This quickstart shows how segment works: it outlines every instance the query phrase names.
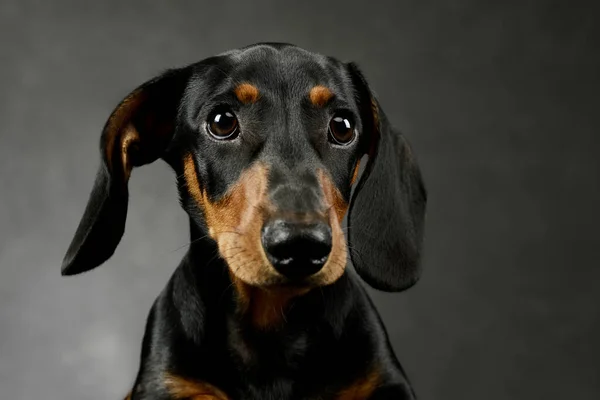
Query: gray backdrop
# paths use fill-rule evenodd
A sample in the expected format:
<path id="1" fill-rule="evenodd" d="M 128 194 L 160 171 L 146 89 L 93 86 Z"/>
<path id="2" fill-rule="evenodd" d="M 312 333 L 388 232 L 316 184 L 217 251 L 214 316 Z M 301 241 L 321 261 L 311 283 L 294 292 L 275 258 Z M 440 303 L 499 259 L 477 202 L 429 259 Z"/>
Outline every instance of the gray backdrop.
<path id="1" fill-rule="evenodd" d="M 600 72 L 597 14 L 590 4 L 559 1 L 535 3 L 524 1 L 485 3 L 480 0 L 359 2 L 300 1 L 292 7 L 280 1 L 44 1 L 2 0 L 0 8 L 0 399 L 118 399 L 126 393 L 137 369 L 140 342 L 148 309 L 186 250 L 187 221 L 177 202 L 173 175 L 163 162 L 135 171 L 131 183 L 131 205 L 125 238 L 109 263 L 89 274 L 61 279 L 60 262 L 83 211 L 98 163 L 99 132 L 113 106 L 132 88 L 167 67 L 178 66 L 233 48 L 259 41 L 285 41 L 360 64 L 393 121 L 405 131 L 419 157 L 430 193 L 427 227 L 425 272 L 420 284 L 404 294 L 374 294 L 398 354 L 422 399 L 600 399 L 599 258 L 599 106 Z"/>

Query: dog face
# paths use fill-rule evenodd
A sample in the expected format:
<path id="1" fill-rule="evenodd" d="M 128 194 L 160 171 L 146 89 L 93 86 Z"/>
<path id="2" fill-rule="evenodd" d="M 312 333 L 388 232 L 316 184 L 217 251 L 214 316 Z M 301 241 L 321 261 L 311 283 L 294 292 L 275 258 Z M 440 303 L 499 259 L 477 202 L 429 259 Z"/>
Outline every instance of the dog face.
<path id="1" fill-rule="evenodd" d="M 349 211 L 350 256 L 359 274 L 371 285 L 382 290 L 402 290 L 417 281 L 425 201 L 425 192 L 416 162 L 404 137 L 391 129 L 381 109 L 356 66 L 283 44 L 261 44 L 226 53 L 177 70 L 170 71 L 140 86 L 118 105 L 107 122 L 101 140 L 102 164 L 85 214 L 65 259 L 63 274 L 79 273 L 101 264 L 112 255 L 123 233 L 127 206 L 127 183 L 132 168 L 163 157 L 177 173 L 181 200 L 191 219 L 215 243 L 233 278 L 251 286 L 268 287 L 290 286 L 306 288 L 334 283 L 342 275 L 347 264 L 348 245 L 340 223 Z M 363 176 L 357 181 L 360 158 L 365 155 L 370 156 Z M 352 199 L 351 188 L 356 184 Z"/>
<path id="2" fill-rule="evenodd" d="M 341 223 L 348 206 L 351 183 L 360 153 L 359 146 L 360 119 L 349 74 L 345 73 L 342 65 L 293 47 L 278 49 L 268 46 L 260 46 L 213 59 L 197 68 L 189 82 L 180 117 L 180 130 L 176 133 L 181 141 L 179 154 L 184 156 L 182 194 L 187 209 L 198 207 L 209 234 L 217 243 L 221 254 L 235 277 L 252 286 L 289 285 L 325 285 L 334 282 L 344 272 L 347 251 Z"/>

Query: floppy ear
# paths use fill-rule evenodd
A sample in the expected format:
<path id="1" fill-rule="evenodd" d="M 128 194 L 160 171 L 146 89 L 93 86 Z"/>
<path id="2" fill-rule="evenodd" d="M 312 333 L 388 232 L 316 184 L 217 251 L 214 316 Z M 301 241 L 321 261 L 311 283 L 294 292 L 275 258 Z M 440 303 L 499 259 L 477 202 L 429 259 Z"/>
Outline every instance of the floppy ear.
<path id="1" fill-rule="evenodd" d="M 408 288 L 418 281 L 420 274 L 420 255 L 423 238 L 423 230 L 426 200 L 426 192 L 417 162 L 409 144 L 401 133 L 392 128 L 379 104 L 372 94 L 364 78 L 356 66 L 351 63 L 349 68 L 354 85 L 363 123 L 363 148 L 368 157 L 368 162 L 351 200 L 348 217 L 350 254 L 352 262 L 358 274 L 373 288 L 386 291 L 400 291 Z"/>
<path id="2" fill-rule="evenodd" d="M 101 162 L 86 209 L 62 264 L 62 275 L 73 275 L 90 270 L 100 265 L 112 256 L 124 232 L 128 201 L 128 191 L 127 184 L 132 168 L 152 162 L 161 157 L 173 135 L 175 119 L 182 94 L 188 79 L 188 72 L 184 69 L 169 71 L 145 83 L 133 91 L 116 107 L 105 124 L 100 141 Z"/>

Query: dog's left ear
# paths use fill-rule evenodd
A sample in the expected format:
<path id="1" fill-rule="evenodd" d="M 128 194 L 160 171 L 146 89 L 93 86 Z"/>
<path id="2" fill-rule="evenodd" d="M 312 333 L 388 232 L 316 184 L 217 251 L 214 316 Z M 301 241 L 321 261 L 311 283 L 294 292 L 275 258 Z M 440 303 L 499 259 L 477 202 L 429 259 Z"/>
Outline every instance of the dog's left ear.
<path id="1" fill-rule="evenodd" d="M 393 292 L 407 289 L 416 283 L 420 276 L 420 255 L 422 246 L 426 199 L 426 191 L 417 162 L 409 144 L 401 133 L 393 129 L 379 104 L 356 65 L 349 63 L 348 67 L 353 83 L 363 125 L 363 136 L 360 144 L 368 157 L 368 162 L 351 200 L 348 216 L 350 254 L 353 265 L 360 276 L 372 287 L 381 290 Z"/>
<path id="2" fill-rule="evenodd" d="M 141 85 L 127 96 L 114 110 L 108 119 L 103 129 L 100 144 L 101 162 L 86 209 L 62 264 L 62 275 L 74 275 L 95 268 L 112 256 L 124 232 L 128 203 L 128 181 L 133 168 L 150 163 L 163 156 L 166 149 L 173 135 L 179 104 L 189 76 L 187 69 L 178 69 L 169 71 Z"/>

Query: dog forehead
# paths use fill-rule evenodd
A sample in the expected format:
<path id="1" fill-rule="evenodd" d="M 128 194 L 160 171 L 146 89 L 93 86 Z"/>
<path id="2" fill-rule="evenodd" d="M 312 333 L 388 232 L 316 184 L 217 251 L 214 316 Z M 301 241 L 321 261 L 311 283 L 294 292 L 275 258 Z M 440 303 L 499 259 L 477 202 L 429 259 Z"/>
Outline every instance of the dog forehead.
<path id="1" fill-rule="evenodd" d="M 225 55 L 230 58 L 232 62 L 239 66 L 265 66 L 278 67 L 281 69 L 294 69 L 312 67 L 316 70 L 323 69 L 327 66 L 338 62 L 335 59 L 291 45 L 279 44 L 260 44 L 241 49 L 235 52 Z"/>
<path id="2" fill-rule="evenodd" d="M 279 94 L 283 92 L 300 94 L 305 92 L 316 85 L 328 85 L 332 87 L 338 87 L 342 85 L 344 80 L 344 70 L 341 62 L 333 58 L 311 52 L 292 45 L 268 44 L 261 44 L 221 54 L 198 63 L 203 72 L 196 75 L 217 92 L 235 87 L 241 83 L 246 82 L 268 91 L 274 90 Z"/>
<path id="3" fill-rule="evenodd" d="M 292 90 L 306 90 L 307 87 L 318 84 L 327 84 L 335 78 L 332 73 L 335 69 L 330 61 L 323 56 L 296 48 L 291 47 L 280 50 L 270 50 L 258 49 L 250 50 L 236 61 L 232 73 L 237 79 L 251 81 L 260 86 L 271 88 L 285 86 Z"/>

